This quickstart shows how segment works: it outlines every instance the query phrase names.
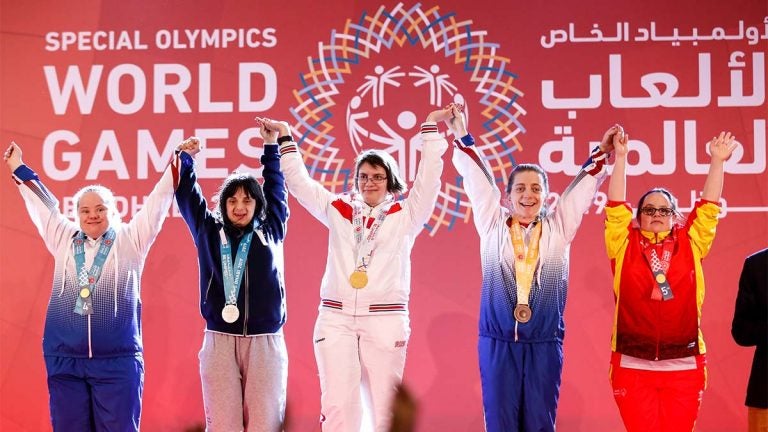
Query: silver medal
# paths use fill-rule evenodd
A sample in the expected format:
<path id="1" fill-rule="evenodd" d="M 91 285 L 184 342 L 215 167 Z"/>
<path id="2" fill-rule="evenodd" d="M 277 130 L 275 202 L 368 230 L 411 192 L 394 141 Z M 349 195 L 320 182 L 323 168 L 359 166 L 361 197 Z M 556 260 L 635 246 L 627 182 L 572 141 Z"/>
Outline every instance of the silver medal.
<path id="1" fill-rule="evenodd" d="M 228 323 L 234 323 L 239 317 L 239 310 L 237 306 L 233 304 L 227 304 L 222 310 L 222 316 L 224 320 Z"/>

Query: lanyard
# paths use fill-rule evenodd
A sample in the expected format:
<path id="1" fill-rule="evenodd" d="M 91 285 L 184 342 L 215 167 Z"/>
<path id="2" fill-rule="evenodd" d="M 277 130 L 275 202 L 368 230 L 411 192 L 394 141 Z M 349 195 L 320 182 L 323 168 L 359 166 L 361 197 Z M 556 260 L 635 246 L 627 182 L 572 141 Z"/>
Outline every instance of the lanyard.
<path id="1" fill-rule="evenodd" d="M 542 230 L 542 225 L 538 220 L 533 222 L 534 224 L 526 250 L 522 227 L 517 219 L 513 218 L 512 224 L 509 229 L 515 257 L 515 274 L 517 294 L 517 304 L 529 305 L 529 298 L 539 253 L 539 241 Z"/>
<path id="2" fill-rule="evenodd" d="M 373 244 L 378 232 L 394 202 L 384 203 L 379 209 L 369 230 L 367 235 L 364 235 L 365 229 L 363 222 L 362 209 L 362 204 L 354 199 L 351 204 L 353 208 L 353 216 L 352 221 L 357 248 L 356 255 L 356 271 L 366 272 L 372 258 L 374 251 Z"/>
<path id="3" fill-rule="evenodd" d="M 73 241 L 73 250 L 77 275 L 77 281 L 80 288 L 79 293 L 74 310 L 75 313 L 82 315 L 89 315 L 93 313 L 92 295 L 103 269 L 105 263 L 115 239 L 116 235 L 114 229 L 109 228 L 102 238 L 101 243 L 89 270 L 85 270 L 85 244 L 86 238 L 85 234 L 81 231 L 76 235 Z"/>
<path id="4" fill-rule="evenodd" d="M 233 265 L 231 245 L 222 227 L 220 230 L 221 243 L 220 247 L 223 282 L 226 304 L 231 305 L 236 304 L 251 242 L 253 230 L 244 235 L 238 247 Z"/>
<path id="5" fill-rule="evenodd" d="M 674 298 L 671 288 L 666 276 L 670 263 L 674 247 L 674 235 L 672 230 L 669 235 L 663 239 L 661 243 L 662 249 L 662 254 L 659 258 L 657 251 L 656 244 L 651 244 L 649 240 L 641 235 L 641 245 L 643 248 L 643 253 L 653 273 L 656 284 L 653 289 L 651 295 L 651 299 L 667 301 Z"/>

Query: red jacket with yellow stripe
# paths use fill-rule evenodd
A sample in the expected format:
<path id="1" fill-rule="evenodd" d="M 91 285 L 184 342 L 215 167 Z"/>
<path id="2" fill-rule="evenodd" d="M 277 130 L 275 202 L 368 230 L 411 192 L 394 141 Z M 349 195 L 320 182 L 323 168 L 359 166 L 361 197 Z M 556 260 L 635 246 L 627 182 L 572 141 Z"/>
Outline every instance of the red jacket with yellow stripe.
<path id="1" fill-rule="evenodd" d="M 610 202 L 606 208 L 605 241 L 614 276 L 613 283 L 616 307 L 612 341 L 612 351 L 648 360 L 661 360 L 688 357 L 705 353 L 705 346 L 699 325 L 704 294 L 704 282 L 701 261 L 708 253 L 714 238 L 720 207 L 715 203 L 699 200 L 683 225 L 674 225 L 672 231 L 655 234 L 641 230 L 633 224 L 633 214 L 628 203 Z M 663 241 L 669 234 L 673 236 L 674 248 L 666 275 L 674 297 L 665 301 L 651 299 L 651 294 L 656 283 L 641 242 L 643 236 L 649 240 L 651 247 Z"/>

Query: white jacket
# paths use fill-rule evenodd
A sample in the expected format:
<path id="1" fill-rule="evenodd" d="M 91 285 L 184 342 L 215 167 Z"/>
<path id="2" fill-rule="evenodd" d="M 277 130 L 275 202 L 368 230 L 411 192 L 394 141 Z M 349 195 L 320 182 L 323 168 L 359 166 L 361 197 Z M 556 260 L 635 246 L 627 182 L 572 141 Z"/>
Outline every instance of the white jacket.
<path id="1" fill-rule="evenodd" d="M 437 132 L 424 132 L 424 126 L 436 131 L 435 123 L 423 123 L 422 128 L 422 142 L 421 159 L 416 178 L 407 197 L 393 204 L 374 241 L 374 255 L 367 270 L 368 285 L 361 289 L 354 289 L 348 280 L 356 267 L 356 244 L 353 229 L 351 200 L 358 199 L 362 207 L 364 217 L 373 214 L 376 209 L 368 206 L 355 194 L 348 193 L 336 194 L 332 193 L 310 177 L 295 142 L 283 143 L 281 147 L 281 169 L 284 173 L 289 192 L 316 218 L 329 229 L 328 255 L 326 267 L 320 289 L 321 302 L 319 307 L 334 309 L 350 315 L 407 314 L 410 291 L 410 254 L 416 237 L 423 229 L 433 210 L 441 184 L 440 178 L 443 167 L 442 156 L 447 149 L 448 142 Z M 366 227 L 369 219 L 365 218 Z"/>

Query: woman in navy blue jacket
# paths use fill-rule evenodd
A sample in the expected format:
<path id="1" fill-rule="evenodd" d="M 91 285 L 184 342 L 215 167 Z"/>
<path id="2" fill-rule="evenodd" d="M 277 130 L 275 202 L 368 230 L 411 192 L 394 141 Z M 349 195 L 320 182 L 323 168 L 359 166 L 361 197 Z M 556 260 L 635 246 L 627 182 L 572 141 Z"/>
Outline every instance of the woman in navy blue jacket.
<path id="1" fill-rule="evenodd" d="M 181 213 L 190 230 L 198 252 L 200 300 L 200 311 L 207 324 L 199 357 L 207 431 L 247 430 L 280 431 L 284 420 L 286 396 L 288 359 L 282 328 L 286 318 L 284 276 L 283 244 L 288 216 L 287 195 L 283 176 L 279 168 L 279 153 L 275 135 L 265 131 L 261 134 L 265 140 L 262 162 L 264 182 L 263 188 L 251 174 L 235 172 L 225 179 L 214 199 L 215 207 L 211 210 L 197 181 L 193 158 L 201 149 L 199 138 L 189 138 L 178 147 L 181 163 L 176 199 Z"/>

